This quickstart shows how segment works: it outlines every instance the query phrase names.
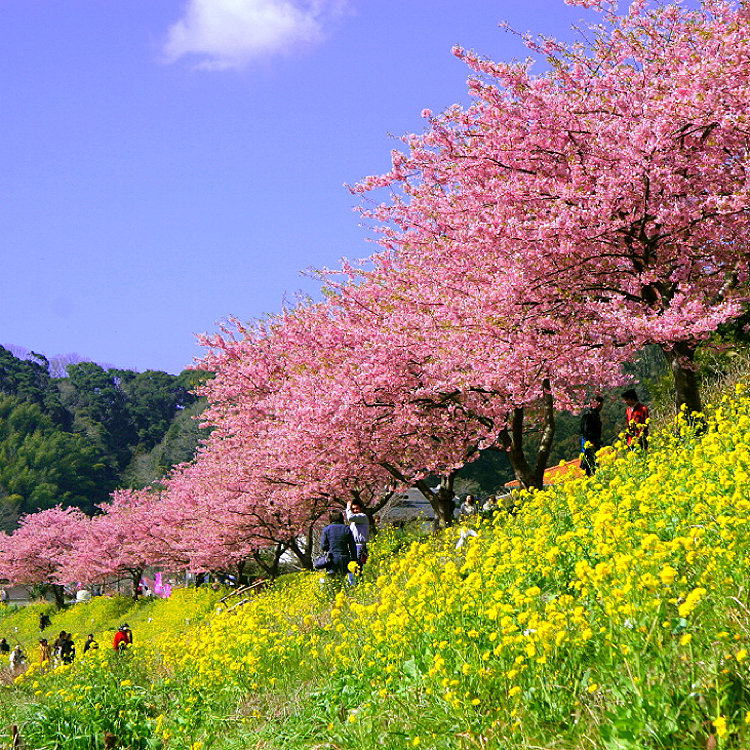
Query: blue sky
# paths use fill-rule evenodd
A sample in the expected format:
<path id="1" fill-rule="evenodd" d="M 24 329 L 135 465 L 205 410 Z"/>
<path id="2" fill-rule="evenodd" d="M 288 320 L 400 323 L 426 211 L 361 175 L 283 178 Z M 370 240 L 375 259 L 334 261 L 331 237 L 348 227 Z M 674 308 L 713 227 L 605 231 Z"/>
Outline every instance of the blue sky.
<path id="1" fill-rule="evenodd" d="M 247 321 L 276 311 L 299 290 L 311 294 L 318 287 L 299 271 L 368 255 L 372 250 L 344 184 L 387 169 L 394 136 L 422 130 L 421 109 L 439 110 L 465 98 L 467 69 L 449 51 L 455 43 L 502 61 L 527 55 L 515 37 L 496 28 L 503 19 L 517 29 L 567 38 L 583 11 L 557 0 L 197 0 L 0 0 L 0 258 L 0 341 L 53 355 L 71 353 L 119 367 L 179 372 L 201 353 L 193 334 L 215 330 L 217 322 L 231 315 Z"/>

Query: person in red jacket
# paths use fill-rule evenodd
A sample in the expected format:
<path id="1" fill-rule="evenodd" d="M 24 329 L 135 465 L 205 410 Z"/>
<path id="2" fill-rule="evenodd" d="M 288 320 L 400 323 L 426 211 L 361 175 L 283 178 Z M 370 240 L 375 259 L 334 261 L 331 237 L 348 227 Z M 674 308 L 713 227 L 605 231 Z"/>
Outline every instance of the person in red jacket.
<path id="1" fill-rule="evenodd" d="M 130 643 L 130 639 L 125 626 L 120 626 L 114 635 L 113 647 L 115 651 L 124 651 Z"/>
<path id="2" fill-rule="evenodd" d="M 649 416 L 647 407 L 640 402 L 637 393 L 634 389 L 628 389 L 620 395 L 627 406 L 625 415 L 626 421 L 626 440 L 629 447 L 633 448 L 637 446 L 647 451 L 648 423 Z"/>

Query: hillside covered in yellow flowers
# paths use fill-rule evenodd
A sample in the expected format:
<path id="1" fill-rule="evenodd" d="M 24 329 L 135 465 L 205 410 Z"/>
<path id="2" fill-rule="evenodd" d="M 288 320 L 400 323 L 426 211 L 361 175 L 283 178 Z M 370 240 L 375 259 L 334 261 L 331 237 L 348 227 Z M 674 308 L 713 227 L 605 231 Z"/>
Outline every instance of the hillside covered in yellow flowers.
<path id="1" fill-rule="evenodd" d="M 80 604 L 54 618 L 53 629 L 72 629 L 79 644 L 90 629 L 101 639 L 100 649 L 46 674 L 34 666 L 1 689 L 0 710 L 4 733 L 15 723 L 27 748 L 86 750 L 101 747 L 105 730 L 116 734 L 121 748 L 175 750 L 360 750 L 368 747 L 605 749 L 750 747 L 750 604 L 748 575 L 750 548 L 750 387 L 741 384 L 710 408 L 699 433 L 682 419 L 653 434 L 648 456 L 619 448 L 592 479 L 576 479 L 524 497 L 519 512 L 476 525 L 474 537 L 458 526 L 434 537 L 395 532 L 381 533 L 362 577 L 354 588 L 336 591 L 320 586 L 318 574 L 291 575 L 229 612 L 212 591 L 179 591 L 169 600 L 133 606 L 118 600 Z M 0 617 L 0 634 L 17 627 L 32 661 L 35 656 L 31 624 L 41 604 Z M 125 615 L 135 633 L 134 648 L 123 656 L 110 651 L 111 628 Z"/>

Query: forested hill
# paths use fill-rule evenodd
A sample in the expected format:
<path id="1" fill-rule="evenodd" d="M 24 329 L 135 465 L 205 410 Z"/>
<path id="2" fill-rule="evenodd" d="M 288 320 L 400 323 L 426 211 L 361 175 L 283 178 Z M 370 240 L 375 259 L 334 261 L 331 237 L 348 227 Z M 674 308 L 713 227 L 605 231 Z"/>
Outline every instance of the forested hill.
<path id="1" fill-rule="evenodd" d="M 76 506 L 90 514 L 117 487 L 142 487 L 161 477 L 174 464 L 191 459 L 201 430 L 194 418 L 204 406 L 192 391 L 206 374 L 187 370 L 175 376 L 161 371 L 136 371 L 103 367 L 90 361 L 66 365 L 66 377 L 53 377 L 47 358 L 34 354 L 22 360 L 0 345 L 0 530 L 9 531 L 16 527 L 19 515 L 57 505 Z"/>

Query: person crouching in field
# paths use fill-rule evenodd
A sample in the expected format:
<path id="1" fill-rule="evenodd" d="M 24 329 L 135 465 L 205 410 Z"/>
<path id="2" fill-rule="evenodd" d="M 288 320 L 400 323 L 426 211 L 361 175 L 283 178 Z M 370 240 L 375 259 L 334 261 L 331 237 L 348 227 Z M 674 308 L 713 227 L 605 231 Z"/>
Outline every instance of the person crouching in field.
<path id="1" fill-rule="evenodd" d="M 126 626 L 122 625 L 118 627 L 113 640 L 113 649 L 118 652 L 122 652 L 126 650 L 131 641 L 128 635 Z"/>

